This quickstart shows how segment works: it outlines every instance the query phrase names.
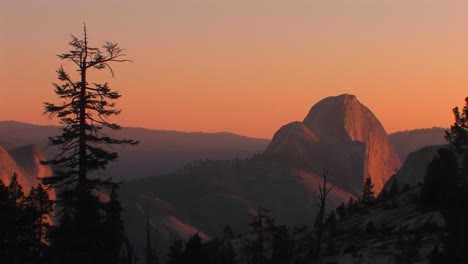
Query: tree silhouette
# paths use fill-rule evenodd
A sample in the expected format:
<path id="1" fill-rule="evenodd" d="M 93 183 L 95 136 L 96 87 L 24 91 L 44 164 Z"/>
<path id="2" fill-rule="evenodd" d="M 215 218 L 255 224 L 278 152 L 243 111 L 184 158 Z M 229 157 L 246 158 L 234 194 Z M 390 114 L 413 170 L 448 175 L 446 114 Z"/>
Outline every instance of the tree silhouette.
<path id="1" fill-rule="evenodd" d="M 285 225 L 281 225 L 274 228 L 274 231 L 272 245 L 272 254 L 270 264 L 284 264 L 293 263 L 294 251 L 295 246 L 295 242 L 291 236 L 289 228 Z"/>
<path id="2" fill-rule="evenodd" d="M 461 113 L 456 106 L 453 110 L 455 121 L 450 130 L 446 132 L 446 138 L 450 145 L 452 152 L 458 154 L 455 157 L 453 166 L 451 166 L 452 171 L 447 183 L 448 188 L 446 191 L 446 204 L 443 206 L 442 211 L 446 224 L 448 235 L 445 240 L 445 250 L 447 255 L 452 263 L 466 263 L 468 259 L 466 252 L 468 251 L 468 196 L 466 195 L 468 191 L 468 100 L 468 96 L 465 99 L 465 105 Z"/>
<path id="3" fill-rule="evenodd" d="M 63 101 L 61 104 L 45 103 L 45 113 L 52 117 L 57 117 L 63 126 L 60 135 L 49 137 L 49 145 L 58 146 L 60 151 L 56 157 L 42 163 L 52 165 L 55 175 L 43 179 L 44 183 L 61 189 L 57 201 L 61 209 L 60 227 L 53 232 L 51 246 L 56 254 L 69 257 L 67 261 L 71 263 L 82 261 L 71 256 L 77 255 L 96 259 L 110 252 L 108 242 L 105 238 L 106 228 L 104 228 L 106 211 L 105 202 L 99 200 L 96 196 L 96 192 L 103 192 L 104 188 L 113 189 L 118 185 L 109 178 L 104 180 L 98 177 L 88 178 L 89 172 L 99 169 L 105 169 L 108 163 L 118 158 L 117 152 L 110 151 L 106 146 L 128 144 L 135 145 L 137 141 L 126 139 L 115 139 L 108 136 L 105 130 L 117 130 L 122 129 L 119 125 L 108 121 L 109 117 L 119 115 L 121 110 L 115 108 L 115 100 L 121 97 L 118 91 L 111 90 L 107 83 L 89 83 L 87 74 L 91 70 L 99 70 L 108 69 L 113 78 L 115 74 L 110 64 L 129 61 L 117 43 L 106 42 L 101 48 L 89 46 L 87 31 L 84 24 L 82 39 L 72 35 L 69 44 L 72 50 L 57 56 L 62 60 L 69 62 L 76 67 L 79 77 L 75 82 L 62 66 L 57 71 L 59 84 L 53 83 L 56 95 Z"/>
<path id="4" fill-rule="evenodd" d="M 316 217 L 314 224 L 316 237 L 317 241 L 313 250 L 312 256 L 319 258 L 321 253 L 322 238 L 324 230 L 324 221 L 327 197 L 329 193 L 334 187 L 334 185 L 329 186 L 328 181 L 328 170 L 323 170 L 322 176 L 323 180 L 322 184 L 319 185 L 319 201 L 317 204 L 319 211 Z"/>
<path id="5" fill-rule="evenodd" d="M 40 185 L 31 189 L 28 196 L 25 196 L 21 186 L 18 182 L 16 173 L 14 174 L 9 185 L 5 187 L 4 182 L 0 181 L 0 210 L 1 214 L 0 221 L 0 263 L 45 263 L 43 257 L 47 248 L 47 238 L 45 235 L 49 227 L 49 223 L 43 220 L 52 212 L 52 201 L 48 198 L 48 194 Z"/>
<path id="6" fill-rule="evenodd" d="M 154 248 L 153 249 L 151 238 L 150 226 L 149 213 L 148 209 L 147 207 L 146 222 L 147 227 L 146 234 L 146 240 L 145 259 L 145 263 L 148 264 L 158 264 L 158 258 Z"/>
<path id="7" fill-rule="evenodd" d="M 167 262 L 169 264 L 183 264 L 184 262 L 183 249 L 183 244 L 182 240 L 178 239 L 176 239 L 171 243 L 168 251 Z"/>
<path id="8" fill-rule="evenodd" d="M 454 147 L 458 152 L 466 154 L 468 151 L 468 97 L 466 97 L 465 100 L 466 105 L 463 108 L 461 112 L 458 107 L 453 108 L 453 113 L 455 118 L 455 122 L 451 127 L 449 131 L 446 131 L 446 138 L 450 145 Z"/>
<path id="9" fill-rule="evenodd" d="M 365 207 L 369 206 L 373 204 L 375 200 L 374 189 L 373 191 L 374 185 L 370 177 L 366 178 L 363 188 L 362 200 L 361 201 L 363 207 Z"/>
<path id="10" fill-rule="evenodd" d="M 46 249 L 44 244 L 47 240 L 47 233 L 49 229 L 51 220 L 50 221 L 50 217 L 53 211 L 53 201 L 49 199 L 49 197 L 46 190 L 40 184 L 36 187 L 31 188 L 29 195 L 25 199 L 25 205 L 26 209 L 29 214 L 30 221 L 32 225 L 30 226 L 31 230 L 31 246 L 30 244 L 31 251 L 38 255 Z"/>
<path id="11" fill-rule="evenodd" d="M 344 202 L 343 202 L 336 208 L 336 212 L 339 218 L 342 219 L 346 217 L 347 215 L 347 210 L 346 206 Z"/>
<path id="12" fill-rule="evenodd" d="M 247 224 L 251 227 L 250 233 L 251 237 L 246 238 L 244 244 L 244 250 L 248 259 L 248 263 L 255 264 L 259 264 L 266 263 L 267 259 L 265 255 L 265 245 L 266 241 L 265 236 L 267 231 L 269 231 L 269 228 L 274 226 L 274 220 L 266 214 L 270 211 L 260 206 L 257 209 L 256 215 L 252 215 L 251 223 Z"/>
<path id="13" fill-rule="evenodd" d="M 467 194 L 468 188 L 468 96 L 465 100 L 466 104 L 461 113 L 456 106 L 453 110 L 455 121 L 450 130 L 446 132 L 446 138 L 449 143 L 449 147 L 439 149 L 437 154 L 429 164 L 421 192 L 421 197 L 423 208 L 431 210 L 439 210 L 442 214 L 445 221 L 446 235 L 443 240 L 444 247 L 442 253 L 436 247 L 431 257 L 431 263 L 467 263 L 468 259 L 466 252 L 468 251 L 468 210 L 468 198 Z"/>
<path id="14" fill-rule="evenodd" d="M 104 145 L 138 144 L 137 141 L 126 139 L 122 140 L 111 138 L 103 132 L 103 128 L 114 130 L 122 129 L 119 125 L 108 121 L 109 116 L 119 115 L 121 110 L 116 109 L 113 101 L 121 97 L 119 92 L 111 90 L 107 83 L 101 84 L 94 83 L 90 86 L 87 79 L 88 71 L 94 69 L 99 70 L 108 69 L 113 77 L 114 73 L 110 65 L 111 63 L 128 61 L 117 43 L 106 42 L 101 49 L 89 46 L 86 26 L 84 26 L 82 40 L 72 35 L 69 44 L 72 49 L 66 53 L 57 56 L 61 59 L 73 62 L 77 67 L 80 77 L 79 81 L 73 81 L 71 76 L 66 72 L 62 66 L 57 70 L 59 80 L 62 84 L 53 83 L 57 95 L 60 99 L 65 100 L 62 104 L 45 103 L 45 113 L 52 117 L 58 117 L 63 126 L 61 135 L 49 137 L 50 145 L 59 146 L 61 152 L 57 157 L 43 163 L 53 165 L 55 176 L 43 179 L 47 183 L 59 183 L 61 187 L 76 183 L 76 189 L 81 191 L 107 183 L 101 179 L 88 180 L 88 172 L 98 169 L 104 169 L 109 162 L 118 158 L 117 152 L 112 152 L 100 147 Z"/>

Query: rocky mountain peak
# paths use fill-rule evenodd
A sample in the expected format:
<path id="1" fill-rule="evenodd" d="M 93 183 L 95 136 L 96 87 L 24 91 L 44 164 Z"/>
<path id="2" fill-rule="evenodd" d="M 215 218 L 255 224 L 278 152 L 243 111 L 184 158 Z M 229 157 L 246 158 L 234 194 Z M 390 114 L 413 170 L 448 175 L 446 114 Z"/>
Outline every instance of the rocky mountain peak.
<path id="1" fill-rule="evenodd" d="M 328 97 L 315 104 L 302 122 L 295 122 L 281 128 L 276 134 L 266 151 L 267 155 L 279 157 L 299 157 L 307 162 L 308 167 L 314 169 L 333 168 L 333 178 L 335 183 L 351 193 L 359 194 L 362 188 L 363 181 L 368 177 L 372 178 L 376 193 L 380 192 L 385 183 L 400 166 L 400 161 L 393 147 L 385 130 L 380 122 L 368 108 L 359 102 L 356 96 L 348 94 L 343 94 L 336 96 Z"/>

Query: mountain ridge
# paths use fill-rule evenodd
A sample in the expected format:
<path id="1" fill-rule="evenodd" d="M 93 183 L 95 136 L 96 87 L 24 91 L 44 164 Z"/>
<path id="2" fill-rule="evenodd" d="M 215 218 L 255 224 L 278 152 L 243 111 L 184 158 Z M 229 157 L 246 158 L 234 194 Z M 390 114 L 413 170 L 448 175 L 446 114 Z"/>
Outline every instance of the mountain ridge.
<path id="1" fill-rule="evenodd" d="M 118 132 L 111 131 L 108 135 L 118 138 L 129 138 L 140 140 L 140 145 L 122 148 L 114 147 L 119 154 L 119 161 L 110 164 L 107 170 L 96 172 L 100 175 L 111 177 L 117 180 L 129 180 L 173 171 L 195 160 L 212 159 L 225 159 L 246 158 L 263 151 L 269 141 L 262 139 L 252 138 L 227 132 L 212 133 L 198 132 L 185 132 L 147 129 L 148 128 L 124 128 Z M 45 154 L 46 158 L 50 159 L 58 152 L 56 148 L 48 146 L 48 137 L 58 135 L 60 126 L 36 125 L 13 121 L 0 121 L 0 144 L 7 149 L 12 149 L 16 147 L 33 143 L 37 145 Z"/>

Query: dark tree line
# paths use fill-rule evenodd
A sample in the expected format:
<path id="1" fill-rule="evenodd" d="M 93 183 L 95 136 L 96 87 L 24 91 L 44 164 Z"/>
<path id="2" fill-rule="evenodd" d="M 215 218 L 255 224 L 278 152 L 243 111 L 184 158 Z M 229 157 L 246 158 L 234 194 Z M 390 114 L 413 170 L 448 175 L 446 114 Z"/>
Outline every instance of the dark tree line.
<path id="1" fill-rule="evenodd" d="M 251 220 L 248 224 L 249 228 L 249 232 L 243 235 L 235 235 L 230 226 L 226 226 L 222 236 L 208 241 L 203 241 L 199 234 L 195 234 L 185 242 L 179 239 L 175 240 L 171 243 L 167 257 L 167 264 L 197 264 L 201 263 L 216 264 L 233 264 L 238 263 L 261 264 L 279 264 L 308 263 L 312 257 L 307 253 L 314 247 L 313 233 L 309 231 L 306 227 L 292 227 L 285 225 L 278 225 L 273 218 L 269 216 L 269 210 L 259 207 L 255 214 L 251 215 Z M 327 219 L 325 226 L 328 228 L 329 224 Z"/>
<path id="2" fill-rule="evenodd" d="M 53 209 L 53 201 L 50 200 L 46 190 L 40 184 L 36 187 L 32 187 L 28 195 L 25 195 L 20 184 L 18 183 L 17 176 L 13 175 L 10 183 L 7 187 L 1 180 L 0 184 L 0 263 L 46 263 L 44 256 L 47 251 L 47 245 L 48 239 L 47 232 L 50 226 L 50 219 Z"/>
<path id="3" fill-rule="evenodd" d="M 226 227 L 222 238 L 218 238 L 208 241 L 202 241 L 201 236 L 197 233 L 190 237 L 185 243 L 179 239 L 173 241 L 170 246 L 167 258 L 167 264 L 205 264 L 203 263 L 212 264 L 232 264 L 236 263 L 236 258 L 232 243 L 234 236 L 230 227 Z"/>
<path id="4" fill-rule="evenodd" d="M 445 221 L 447 234 L 444 239 L 443 244 L 435 247 L 431 259 L 431 263 L 466 263 L 468 259 L 468 165 L 468 96 L 465 100 L 465 105 L 461 111 L 457 106 L 453 110 L 455 121 L 450 130 L 446 131 L 446 138 L 449 144 L 449 148 L 443 148 L 438 150 L 437 154 L 428 166 L 427 172 L 421 193 L 421 200 L 423 208 L 427 210 L 436 210 L 441 212 Z"/>

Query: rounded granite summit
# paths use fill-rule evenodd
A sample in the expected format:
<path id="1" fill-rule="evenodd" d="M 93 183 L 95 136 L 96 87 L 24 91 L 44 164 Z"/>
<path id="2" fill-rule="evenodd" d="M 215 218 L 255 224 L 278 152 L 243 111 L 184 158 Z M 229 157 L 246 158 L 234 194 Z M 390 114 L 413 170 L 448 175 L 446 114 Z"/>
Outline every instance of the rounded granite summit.
<path id="1" fill-rule="evenodd" d="M 373 180 L 375 192 L 379 193 L 385 183 L 400 166 L 400 160 L 385 130 L 380 122 L 371 111 L 358 100 L 356 96 L 349 94 L 328 97 L 315 104 L 302 122 L 295 122 L 283 127 L 276 133 L 265 154 L 274 154 L 278 157 L 302 157 L 306 160 L 310 168 L 333 168 L 334 179 L 339 186 L 352 193 L 358 194 L 362 188 L 363 181 L 369 177 Z"/>

